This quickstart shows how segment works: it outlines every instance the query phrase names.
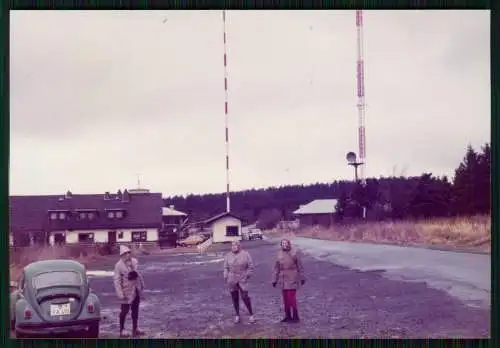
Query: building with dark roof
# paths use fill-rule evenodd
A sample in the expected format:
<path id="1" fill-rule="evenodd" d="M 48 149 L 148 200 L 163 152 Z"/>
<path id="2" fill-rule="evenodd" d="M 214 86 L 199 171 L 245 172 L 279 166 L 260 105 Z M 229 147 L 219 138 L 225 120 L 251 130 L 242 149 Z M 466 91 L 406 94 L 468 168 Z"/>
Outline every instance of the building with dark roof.
<path id="1" fill-rule="evenodd" d="M 294 216 L 298 217 L 300 227 L 303 227 L 319 225 L 327 227 L 333 225 L 336 220 L 337 209 L 338 199 L 317 199 L 305 205 L 301 206 L 295 211 L 293 213 Z"/>
<path id="2" fill-rule="evenodd" d="M 26 245 L 36 243 L 65 243 L 69 244 L 84 243 L 156 242 L 158 238 L 158 232 L 162 225 L 162 214 L 163 202 L 161 193 L 151 193 L 147 190 L 124 191 L 113 194 L 107 192 L 103 194 L 73 194 L 69 191 L 64 195 L 9 196 L 10 230 L 15 245 Z"/>

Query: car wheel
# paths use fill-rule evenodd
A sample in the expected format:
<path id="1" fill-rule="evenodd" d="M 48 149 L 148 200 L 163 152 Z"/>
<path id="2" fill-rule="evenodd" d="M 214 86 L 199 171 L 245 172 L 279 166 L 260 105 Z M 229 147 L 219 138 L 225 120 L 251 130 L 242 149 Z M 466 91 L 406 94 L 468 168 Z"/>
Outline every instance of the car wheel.
<path id="1" fill-rule="evenodd" d="M 29 336 L 19 332 L 16 329 L 15 333 L 15 337 L 18 339 L 30 338 L 29 337 Z"/>
<path id="2" fill-rule="evenodd" d="M 99 323 L 94 323 L 96 324 L 91 324 L 87 332 L 87 336 L 90 338 L 98 338 L 99 336 Z"/>

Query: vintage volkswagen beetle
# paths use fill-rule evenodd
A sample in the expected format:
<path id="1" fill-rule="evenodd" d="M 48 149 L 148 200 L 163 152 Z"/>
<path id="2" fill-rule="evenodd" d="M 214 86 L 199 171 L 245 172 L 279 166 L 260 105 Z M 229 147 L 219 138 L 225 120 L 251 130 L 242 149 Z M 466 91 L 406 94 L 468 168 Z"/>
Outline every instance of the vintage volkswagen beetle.
<path id="1" fill-rule="evenodd" d="M 82 264 L 72 260 L 64 260 L 47 260 L 34 262 L 25 267 L 18 282 L 13 284 L 16 288 L 10 295 L 10 315 L 12 326 L 18 338 L 51 335 L 61 335 L 78 333 L 86 337 L 97 338 L 99 334 L 100 312 L 100 303 L 98 297 L 90 290 L 85 268 Z"/>

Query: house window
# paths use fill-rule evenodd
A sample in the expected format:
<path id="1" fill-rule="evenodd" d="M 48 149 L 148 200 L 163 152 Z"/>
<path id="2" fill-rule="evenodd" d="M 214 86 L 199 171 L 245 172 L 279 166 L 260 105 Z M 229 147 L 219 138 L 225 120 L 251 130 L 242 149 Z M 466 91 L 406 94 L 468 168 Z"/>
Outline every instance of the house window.
<path id="1" fill-rule="evenodd" d="M 119 232 L 118 235 L 118 239 L 123 239 L 124 237 L 124 233 L 123 232 Z"/>
<path id="2" fill-rule="evenodd" d="M 123 213 L 122 211 L 118 211 L 115 213 L 115 217 L 118 219 L 122 219 L 123 217 Z"/>
<path id="3" fill-rule="evenodd" d="M 56 214 L 58 213 L 51 213 L 50 215 L 50 219 L 53 220 L 57 220 L 58 215 Z"/>
<path id="4" fill-rule="evenodd" d="M 140 242 L 147 241 L 147 232 L 145 231 L 133 231 L 132 234 L 132 242 Z"/>
<path id="5" fill-rule="evenodd" d="M 238 236 L 239 234 L 239 230 L 238 226 L 226 226 L 226 236 Z"/>
<path id="6" fill-rule="evenodd" d="M 86 214 L 82 212 L 80 212 L 79 215 L 79 220 L 84 220 L 86 218 Z"/>
<path id="7" fill-rule="evenodd" d="M 59 214 L 59 219 L 62 220 L 66 219 L 67 215 L 66 213 L 62 212 L 60 213 Z"/>
<path id="8" fill-rule="evenodd" d="M 89 212 L 87 215 L 88 220 L 94 220 L 96 216 L 97 215 L 93 212 Z"/>
<path id="9" fill-rule="evenodd" d="M 115 213 L 111 211 L 107 213 L 107 217 L 110 219 L 113 219 L 115 217 Z"/>
<path id="10" fill-rule="evenodd" d="M 79 233 L 78 236 L 78 241 L 81 242 L 93 242 L 94 240 L 94 233 Z"/>

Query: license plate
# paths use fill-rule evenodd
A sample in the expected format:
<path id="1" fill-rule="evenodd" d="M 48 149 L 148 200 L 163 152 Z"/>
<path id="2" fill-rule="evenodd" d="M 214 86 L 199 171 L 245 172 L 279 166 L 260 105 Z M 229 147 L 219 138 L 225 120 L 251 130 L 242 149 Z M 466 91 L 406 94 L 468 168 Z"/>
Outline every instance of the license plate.
<path id="1" fill-rule="evenodd" d="M 70 303 L 66 303 L 68 304 L 56 305 L 50 305 L 50 315 L 53 316 L 60 316 L 69 315 L 71 314 L 71 310 Z"/>

